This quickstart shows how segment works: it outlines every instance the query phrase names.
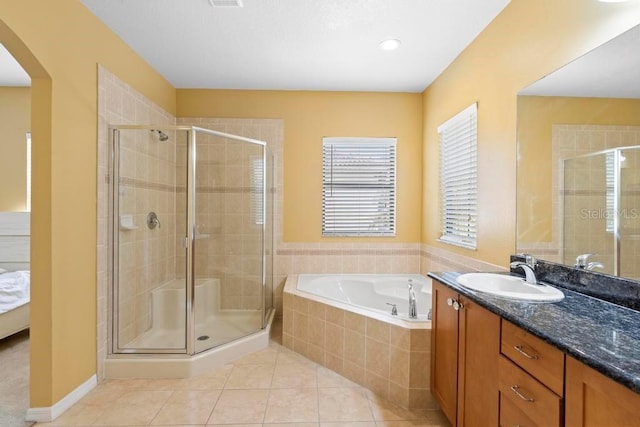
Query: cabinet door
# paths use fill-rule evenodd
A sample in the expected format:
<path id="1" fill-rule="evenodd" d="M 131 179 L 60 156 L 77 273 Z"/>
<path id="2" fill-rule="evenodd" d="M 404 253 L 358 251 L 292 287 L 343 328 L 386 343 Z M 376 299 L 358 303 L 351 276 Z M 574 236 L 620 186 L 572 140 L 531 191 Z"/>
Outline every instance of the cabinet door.
<path id="1" fill-rule="evenodd" d="M 438 402 L 442 410 L 452 425 L 456 427 L 457 378 L 458 348 L 458 312 L 447 304 L 447 299 L 457 300 L 458 296 L 456 292 L 436 281 L 433 281 L 432 292 L 432 317 L 431 346 L 432 350 L 431 361 L 431 392 Z"/>
<path id="2" fill-rule="evenodd" d="M 565 411 L 566 415 L 565 423 L 566 427 L 614 426 L 619 427 L 640 427 L 640 395 L 630 390 L 571 357 L 566 357 Z"/>
<path id="3" fill-rule="evenodd" d="M 497 426 L 499 422 L 499 405 L 498 364 L 500 348 L 500 317 L 463 297 L 459 297 L 461 307 L 459 311 L 458 398 L 457 420 L 458 426 L 473 427 Z"/>

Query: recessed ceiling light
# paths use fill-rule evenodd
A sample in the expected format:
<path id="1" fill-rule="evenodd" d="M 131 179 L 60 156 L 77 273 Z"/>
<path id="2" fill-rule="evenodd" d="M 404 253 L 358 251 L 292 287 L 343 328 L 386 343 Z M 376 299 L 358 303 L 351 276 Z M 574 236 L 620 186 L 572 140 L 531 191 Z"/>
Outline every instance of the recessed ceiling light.
<path id="1" fill-rule="evenodd" d="M 209 0 L 209 4 L 213 7 L 242 7 L 244 6 L 242 2 L 242 0 Z"/>
<path id="2" fill-rule="evenodd" d="M 401 45 L 401 41 L 398 39 L 389 39 L 382 41 L 380 44 L 380 48 L 384 50 L 391 51 L 396 49 Z"/>

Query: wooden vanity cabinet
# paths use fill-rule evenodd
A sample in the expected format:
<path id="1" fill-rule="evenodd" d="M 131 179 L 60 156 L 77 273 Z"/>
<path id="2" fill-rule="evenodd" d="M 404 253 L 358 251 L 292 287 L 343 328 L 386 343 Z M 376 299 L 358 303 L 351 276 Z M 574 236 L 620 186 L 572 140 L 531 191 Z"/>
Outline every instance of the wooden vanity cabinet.
<path id="1" fill-rule="evenodd" d="M 453 426 L 482 427 L 498 425 L 498 357 L 500 349 L 500 317 L 467 299 L 441 283 L 433 281 L 432 332 L 431 389 L 442 410 Z"/>
<path id="2" fill-rule="evenodd" d="M 566 385 L 565 398 L 566 412 L 565 427 L 594 427 L 598 426 L 635 427 L 640 426 L 640 395 L 571 357 L 567 356 L 566 369 Z"/>
<path id="3" fill-rule="evenodd" d="M 640 395 L 573 358 L 534 335 L 483 308 L 434 279 L 432 286 L 431 391 L 446 416 L 454 427 L 491 426 L 514 427 L 640 427 Z"/>
<path id="4" fill-rule="evenodd" d="M 564 381 L 565 357 L 563 352 L 506 320 L 502 319 L 501 348 L 499 367 L 500 411 L 500 426 L 506 427 L 516 425 L 523 426 L 557 427 L 562 426 L 564 413 Z"/>

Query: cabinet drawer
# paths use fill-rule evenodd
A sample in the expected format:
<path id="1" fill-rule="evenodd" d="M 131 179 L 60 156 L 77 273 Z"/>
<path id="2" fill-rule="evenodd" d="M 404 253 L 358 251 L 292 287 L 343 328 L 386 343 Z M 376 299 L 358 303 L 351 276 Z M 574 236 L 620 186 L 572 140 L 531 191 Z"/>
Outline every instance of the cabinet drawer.
<path id="1" fill-rule="evenodd" d="M 501 395 L 500 398 L 500 427 L 547 427 L 545 426 L 539 426 L 518 408 L 507 398 Z"/>
<path id="2" fill-rule="evenodd" d="M 542 426 L 557 426 L 561 425 L 562 409 L 562 399 L 504 356 L 499 356 L 499 384 L 500 398 L 501 402 L 507 400 L 537 425 Z"/>
<path id="3" fill-rule="evenodd" d="M 503 319 L 502 322 L 501 345 L 501 353 L 506 356 L 541 382 L 560 396 L 563 396 L 564 362 L 564 353 L 558 349 L 522 329 Z"/>

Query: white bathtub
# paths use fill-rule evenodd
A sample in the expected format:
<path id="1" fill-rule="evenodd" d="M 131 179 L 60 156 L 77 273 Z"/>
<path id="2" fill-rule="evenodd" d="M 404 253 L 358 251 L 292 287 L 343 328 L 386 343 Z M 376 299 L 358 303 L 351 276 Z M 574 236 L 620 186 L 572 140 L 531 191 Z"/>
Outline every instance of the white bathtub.
<path id="1" fill-rule="evenodd" d="M 317 298 L 330 300 L 336 305 L 341 308 L 391 323 L 397 320 L 414 323 L 427 322 L 431 320 L 431 281 L 423 276 L 416 274 L 299 274 L 297 284 L 297 291 Z M 408 284 L 411 278 L 416 298 L 418 318 L 412 319 L 408 317 L 409 293 Z M 391 315 L 392 306 L 388 304 L 396 304 L 398 315 Z"/>

